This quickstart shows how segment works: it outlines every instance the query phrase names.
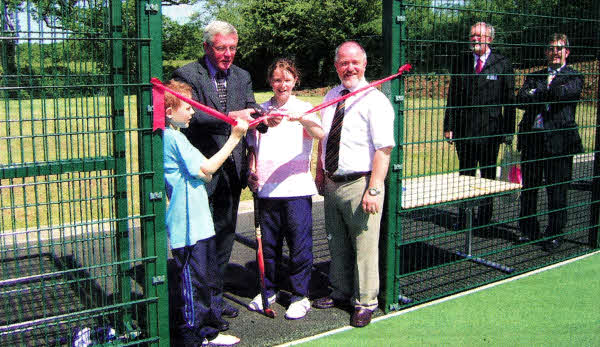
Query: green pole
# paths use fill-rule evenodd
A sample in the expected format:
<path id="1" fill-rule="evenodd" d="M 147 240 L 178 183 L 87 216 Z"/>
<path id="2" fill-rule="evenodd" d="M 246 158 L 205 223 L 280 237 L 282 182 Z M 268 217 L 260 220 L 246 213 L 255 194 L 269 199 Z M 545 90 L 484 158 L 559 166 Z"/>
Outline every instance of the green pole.
<path id="1" fill-rule="evenodd" d="M 401 206 L 402 193 L 401 180 L 403 175 L 402 166 L 402 150 L 404 119 L 403 89 L 401 79 L 391 80 L 389 90 L 384 90 L 392 103 L 396 115 L 396 119 L 394 128 L 396 143 L 391 155 L 390 168 L 386 182 L 386 199 L 382 221 L 382 278 L 382 295 L 385 312 L 398 309 L 399 288 L 396 279 L 398 275 L 400 263 L 400 248 L 396 247 L 400 243 L 402 233 L 400 216 L 398 212 Z M 405 20 L 402 11 L 402 1 L 390 0 L 384 0 L 382 8 L 384 50 L 384 71 L 388 74 L 396 73 L 404 60 L 403 48 L 401 44 L 402 31 Z"/>
<path id="2" fill-rule="evenodd" d="M 113 134 L 113 155 L 115 159 L 114 178 L 115 188 L 114 192 L 116 239 L 117 255 L 120 262 L 117 279 L 119 294 L 116 298 L 121 303 L 127 303 L 131 301 L 131 282 L 128 275 L 131 265 L 128 261 L 129 257 L 129 236 L 127 190 L 127 174 L 125 124 L 125 114 L 123 76 L 124 71 L 123 52 L 123 37 L 122 2 L 118 0 L 112 0 L 110 4 L 111 38 L 112 47 L 111 52 L 111 75 L 112 79 L 111 96 L 111 107 Z M 131 320 L 131 309 L 130 305 L 125 305 L 120 319 L 124 327 L 128 326 Z"/>
<path id="3" fill-rule="evenodd" d="M 165 223 L 166 196 L 164 191 L 163 150 L 162 138 L 159 132 L 152 133 L 152 118 L 153 114 L 150 81 L 151 76 L 162 79 L 162 25 L 161 4 L 160 0 L 142 0 L 137 3 L 138 32 L 141 39 L 138 49 L 138 64 L 141 84 L 147 84 L 138 91 L 138 122 L 142 129 L 139 133 L 139 145 L 140 172 L 150 172 L 141 177 L 140 201 L 141 215 L 153 217 L 144 218 L 141 224 L 143 240 L 143 257 L 155 257 L 157 261 L 148 264 L 145 274 L 145 291 L 147 297 L 153 296 L 158 299 L 148 305 L 148 334 L 152 337 L 158 336 L 159 346 L 169 346 L 169 310 L 167 280 L 167 241 Z"/>

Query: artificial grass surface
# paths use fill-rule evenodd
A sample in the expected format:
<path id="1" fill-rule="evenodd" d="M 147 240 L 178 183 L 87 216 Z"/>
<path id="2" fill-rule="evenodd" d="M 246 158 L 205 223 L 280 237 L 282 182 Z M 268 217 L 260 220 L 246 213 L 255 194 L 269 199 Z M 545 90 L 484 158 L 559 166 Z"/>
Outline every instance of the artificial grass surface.
<path id="1" fill-rule="evenodd" d="M 600 254 L 596 254 L 569 264 L 464 296 L 377 322 L 361 329 L 354 329 L 309 342 L 303 346 L 507 346 L 600 346 Z"/>

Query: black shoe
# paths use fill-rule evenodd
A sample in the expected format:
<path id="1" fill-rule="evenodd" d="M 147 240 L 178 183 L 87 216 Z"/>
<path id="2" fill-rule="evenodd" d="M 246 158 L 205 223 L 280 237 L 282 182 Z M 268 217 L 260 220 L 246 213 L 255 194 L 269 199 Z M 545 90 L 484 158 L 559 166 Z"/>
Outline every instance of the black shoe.
<path id="1" fill-rule="evenodd" d="M 329 296 L 327 296 L 314 300 L 312 303 L 312 307 L 314 307 L 320 309 L 327 309 L 331 308 L 336 307 L 343 309 L 347 309 L 351 307 L 350 302 L 348 301 L 343 301 L 335 299 Z"/>
<path id="2" fill-rule="evenodd" d="M 224 331 L 228 330 L 230 325 L 228 321 L 222 319 L 222 320 L 216 322 L 211 325 L 211 326 L 220 331 Z"/>
<path id="3" fill-rule="evenodd" d="M 550 253 L 555 251 L 561 246 L 562 242 L 560 239 L 556 238 L 556 239 L 547 240 L 547 241 L 543 243 L 542 248 L 543 246 L 543 250 Z"/>
<path id="4" fill-rule="evenodd" d="M 373 311 L 370 310 L 365 308 L 356 308 L 351 318 L 351 326 L 358 327 L 365 327 L 371 322 Z"/>
<path id="5" fill-rule="evenodd" d="M 238 316 L 239 314 L 239 310 L 236 308 L 230 305 L 225 305 L 222 312 L 222 316 L 225 317 L 230 318 L 234 318 Z"/>
<path id="6" fill-rule="evenodd" d="M 327 296 L 314 300 L 312 303 L 312 307 L 314 307 L 320 309 L 326 309 L 333 308 L 335 305 L 334 299 L 329 296 Z"/>

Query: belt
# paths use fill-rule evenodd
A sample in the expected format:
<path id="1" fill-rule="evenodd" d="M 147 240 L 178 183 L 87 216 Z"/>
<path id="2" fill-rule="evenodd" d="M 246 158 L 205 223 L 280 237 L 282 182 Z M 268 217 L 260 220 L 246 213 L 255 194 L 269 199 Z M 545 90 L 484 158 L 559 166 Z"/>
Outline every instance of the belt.
<path id="1" fill-rule="evenodd" d="M 370 174 L 371 172 L 369 171 L 367 172 L 360 172 L 352 173 L 344 175 L 332 175 L 326 172 L 326 176 L 332 181 L 336 183 L 347 182 L 353 181 Z"/>

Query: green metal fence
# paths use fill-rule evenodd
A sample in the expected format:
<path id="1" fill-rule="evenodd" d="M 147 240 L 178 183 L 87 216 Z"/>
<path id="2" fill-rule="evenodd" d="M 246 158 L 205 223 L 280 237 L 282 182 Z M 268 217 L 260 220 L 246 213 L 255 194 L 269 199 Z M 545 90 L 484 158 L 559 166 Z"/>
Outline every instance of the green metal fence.
<path id="1" fill-rule="evenodd" d="M 121 344 L 150 343 L 168 345 L 168 313 L 166 295 L 166 238 L 163 224 L 165 207 L 161 141 L 151 133 L 150 76 L 162 77 L 160 2 L 108 0 L 65 2 L 21 1 L 2 0 L 0 47 L 1 60 L 0 116 L 0 345 L 66 345 L 79 338 L 97 343 L 115 341 Z"/>
<path id="2" fill-rule="evenodd" d="M 383 294 L 386 310 L 399 309 L 521 273 L 598 249 L 598 134 L 599 42 L 600 6 L 597 2 L 535 1 L 488 1 L 416 0 L 412 1 L 384 1 L 384 39 L 387 44 L 386 56 L 389 73 L 408 61 L 416 70 L 391 86 L 390 95 L 398 113 L 396 133 L 398 146 L 393 153 L 388 185 L 385 246 L 382 252 L 385 275 Z M 576 122 L 586 152 L 573 158 L 573 177 L 569 187 L 568 223 L 561 235 L 564 241 L 555 252 L 546 252 L 542 246 L 551 236 L 519 244 L 519 212 L 521 188 L 490 189 L 479 181 L 468 181 L 460 172 L 455 148 L 458 140 L 452 143 L 443 136 L 443 121 L 447 106 L 448 90 L 451 78 L 459 75 L 452 69 L 459 56 L 469 52 L 469 32 L 472 25 L 481 21 L 492 24 L 497 31 L 491 49 L 509 58 L 514 69 L 515 93 L 523 84 L 525 75 L 547 66 L 543 53 L 549 35 L 556 32 L 568 34 L 571 45 L 571 54 L 567 62 L 583 74 L 585 81 L 581 98 L 577 105 Z M 493 166 L 501 177 L 512 165 L 522 163 L 518 155 L 511 161 L 504 161 L 503 157 L 516 149 L 516 141 L 510 146 L 501 145 L 498 161 Z M 491 198 L 494 206 L 491 222 L 482 225 L 476 223 L 475 212 Z M 539 192 L 537 217 L 544 231 L 548 218 L 546 190 L 542 188 Z M 461 226 L 459 214 L 462 208 L 469 223 Z M 506 107 L 520 106 L 516 102 L 499 105 Z M 522 119 L 523 111 L 517 111 L 517 123 Z M 505 135 L 516 136 L 516 123 L 515 131 Z"/>

